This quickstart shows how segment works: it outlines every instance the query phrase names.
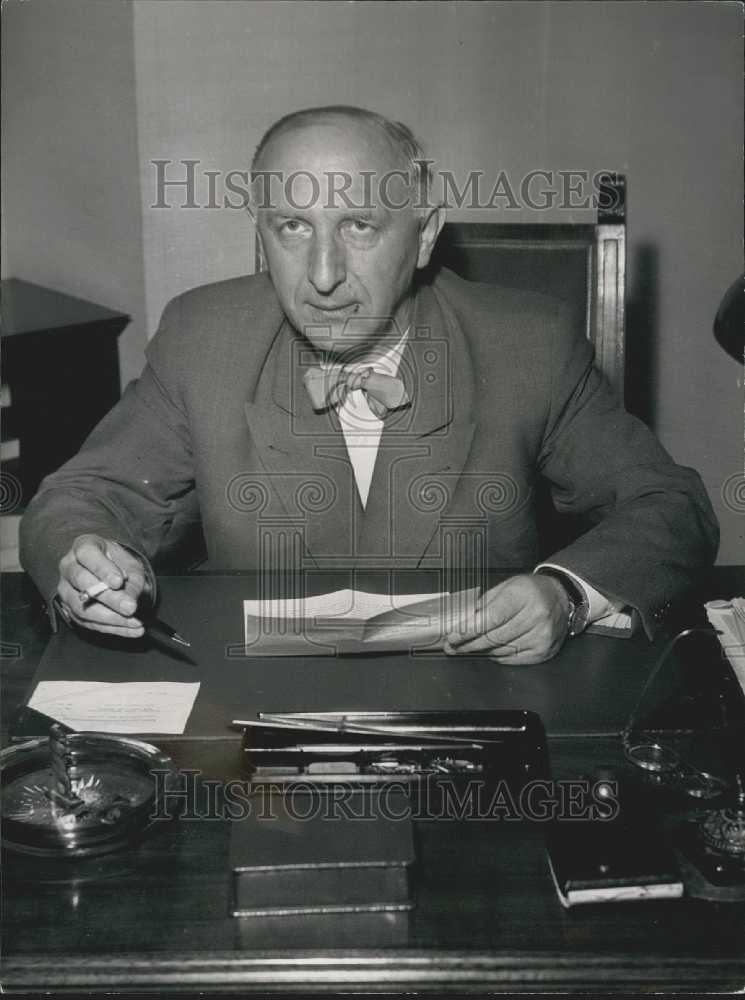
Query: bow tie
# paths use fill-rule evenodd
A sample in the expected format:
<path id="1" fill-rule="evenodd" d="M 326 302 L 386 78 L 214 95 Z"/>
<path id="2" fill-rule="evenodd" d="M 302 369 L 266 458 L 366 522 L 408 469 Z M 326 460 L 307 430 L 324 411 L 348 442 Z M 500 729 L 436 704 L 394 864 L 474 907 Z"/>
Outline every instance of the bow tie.
<path id="1" fill-rule="evenodd" d="M 309 368 L 304 377 L 304 381 L 314 410 L 319 411 L 343 405 L 349 393 L 358 389 L 364 392 L 370 409 L 378 419 L 384 419 L 390 411 L 402 408 L 410 404 L 410 400 L 403 382 L 400 378 L 376 372 L 372 367 L 353 370 L 340 366 L 335 366 L 325 370 L 319 367 Z"/>

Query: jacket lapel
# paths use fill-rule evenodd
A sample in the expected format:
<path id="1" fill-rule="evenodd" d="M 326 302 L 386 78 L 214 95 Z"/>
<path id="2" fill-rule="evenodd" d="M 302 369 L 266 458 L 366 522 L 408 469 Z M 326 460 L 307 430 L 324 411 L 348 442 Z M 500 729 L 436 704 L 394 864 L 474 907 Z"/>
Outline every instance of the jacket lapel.
<path id="1" fill-rule="evenodd" d="M 443 519 L 452 513 L 457 484 L 469 454 L 475 423 L 473 419 L 474 381 L 468 345 L 457 318 L 429 285 L 418 290 L 413 322 L 399 371 L 413 405 L 386 418 L 366 508 L 362 510 L 340 425 L 334 411 L 314 413 L 302 380 L 305 367 L 318 361 L 311 350 L 285 320 L 271 345 L 252 398 L 245 403 L 245 416 L 258 458 L 263 491 L 271 500 L 258 516 L 278 529 L 283 521 L 301 532 L 306 552 L 318 566 L 372 560 L 385 564 L 418 565 Z"/>
<path id="2" fill-rule="evenodd" d="M 458 320 L 428 285 L 418 291 L 414 318 L 399 372 L 413 401 L 411 407 L 388 416 L 381 441 L 366 510 L 357 539 L 358 552 L 361 557 L 378 555 L 415 565 L 420 561 L 438 528 L 440 521 L 452 511 L 456 488 L 468 456 L 475 427 L 473 418 L 474 380 L 467 342 Z"/>
<path id="3" fill-rule="evenodd" d="M 265 506 L 260 517 L 278 533 L 283 521 L 302 533 L 306 552 L 318 566 L 349 558 L 356 532 L 353 475 L 338 420 L 333 411 L 317 414 L 313 410 L 302 380 L 304 368 L 318 360 L 285 320 L 273 342 L 253 397 L 245 403 L 245 415 L 261 469 L 260 479 L 265 494 L 272 502 Z"/>

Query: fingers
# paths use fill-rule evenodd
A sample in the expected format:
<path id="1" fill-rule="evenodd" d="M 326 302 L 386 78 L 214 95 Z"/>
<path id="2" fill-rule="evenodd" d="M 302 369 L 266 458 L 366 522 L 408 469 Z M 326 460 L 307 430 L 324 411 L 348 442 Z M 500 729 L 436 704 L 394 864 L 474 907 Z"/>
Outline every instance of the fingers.
<path id="1" fill-rule="evenodd" d="M 122 599 L 118 609 L 122 613 L 130 613 L 134 611 L 141 597 L 146 591 L 146 573 L 142 562 L 130 552 L 115 542 L 107 542 L 107 555 L 120 567 L 125 575 L 125 581 L 122 590 Z"/>
<path id="2" fill-rule="evenodd" d="M 490 629 L 473 639 L 459 645 L 445 644 L 444 650 L 447 655 L 487 655 L 502 662 L 518 663 L 539 662 L 532 658 L 539 654 L 534 628 L 530 623 L 521 625 L 516 621 L 495 630 Z"/>
<path id="3" fill-rule="evenodd" d="M 57 591 L 71 618 L 77 625 L 94 631 L 122 636 L 128 638 L 136 638 L 144 635 L 144 627 L 142 622 L 133 616 L 122 616 L 96 599 L 84 606 L 79 599 L 78 592 L 65 580 L 61 580 Z"/>
<path id="4" fill-rule="evenodd" d="M 477 652 L 490 648 L 496 644 L 508 642 L 525 631 L 524 602 L 516 602 L 510 598 L 510 592 L 501 584 L 482 595 L 471 610 L 462 615 L 454 627 L 447 636 L 448 645 L 454 650 L 465 653 L 470 652 Z M 486 635 L 493 635 L 495 640 L 491 642 L 486 639 Z"/>
<path id="5" fill-rule="evenodd" d="M 71 549 L 63 558 L 62 562 L 67 564 L 72 573 L 79 566 L 84 568 L 97 580 L 103 581 L 113 590 L 119 589 L 123 584 L 125 577 L 120 566 L 107 555 L 107 543 L 105 539 L 95 535 L 81 535 L 75 541 Z"/>
<path id="6" fill-rule="evenodd" d="M 545 662 L 555 656 L 559 649 L 550 649 L 543 651 L 536 649 L 531 649 L 525 650 L 517 644 L 512 651 L 501 652 L 495 649 L 489 653 L 489 658 L 502 665 L 507 666 L 530 666 Z"/>
<path id="7" fill-rule="evenodd" d="M 60 561 L 60 579 L 57 592 L 66 609 L 76 624 L 91 630 L 130 637 L 143 635 L 144 629 L 141 621 L 135 617 L 138 602 L 146 587 L 146 574 L 141 560 L 117 543 L 92 534 L 77 537 L 71 548 Z M 85 592 L 101 582 L 109 588 L 96 595 L 95 599 L 87 599 Z"/>
<path id="8" fill-rule="evenodd" d="M 487 627 L 483 633 L 465 642 L 457 644 L 448 643 L 446 652 L 463 655 L 475 655 L 486 653 L 493 655 L 506 656 L 529 651 L 532 643 L 534 629 L 532 623 L 515 619 L 495 628 Z"/>
<path id="9" fill-rule="evenodd" d="M 555 587 L 546 585 L 545 579 L 528 576 L 518 576 L 510 579 L 489 591 L 482 598 L 471 615 L 464 617 L 447 637 L 444 649 L 450 655 L 487 655 L 507 665 L 525 665 L 543 662 L 557 653 L 567 635 L 567 616 Z"/>

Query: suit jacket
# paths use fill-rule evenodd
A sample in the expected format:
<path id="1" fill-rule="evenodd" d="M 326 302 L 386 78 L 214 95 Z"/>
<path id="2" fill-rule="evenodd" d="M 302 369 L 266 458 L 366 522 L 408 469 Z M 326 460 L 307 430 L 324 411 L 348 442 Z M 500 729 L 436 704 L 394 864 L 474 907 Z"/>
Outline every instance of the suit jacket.
<path id="1" fill-rule="evenodd" d="M 548 479 L 558 510 L 588 516 L 593 527 L 552 557 L 609 597 L 637 608 L 651 637 L 671 602 L 689 582 L 690 570 L 713 561 L 719 536 L 716 520 L 698 474 L 675 464 L 641 421 L 626 413 L 592 362 L 592 350 L 581 330 L 570 329 L 562 304 L 545 296 L 464 281 L 446 270 L 417 290 L 413 320 L 400 371 L 414 403 L 386 419 L 366 509 L 362 510 L 336 413 L 314 413 L 301 379 L 306 366 L 317 359 L 285 320 L 268 276 L 258 275 L 201 287 L 179 296 L 166 307 L 159 329 L 148 348 L 148 365 L 71 461 L 45 480 L 21 524 L 21 559 L 45 596 L 54 594 L 59 560 L 78 533 L 91 532 L 115 538 L 151 558 L 190 521 L 201 520 L 210 568 L 282 571 L 303 567 L 441 567 L 455 572 L 468 563 L 509 570 L 531 568 L 539 557 L 535 518 L 535 489 L 539 476 Z"/>

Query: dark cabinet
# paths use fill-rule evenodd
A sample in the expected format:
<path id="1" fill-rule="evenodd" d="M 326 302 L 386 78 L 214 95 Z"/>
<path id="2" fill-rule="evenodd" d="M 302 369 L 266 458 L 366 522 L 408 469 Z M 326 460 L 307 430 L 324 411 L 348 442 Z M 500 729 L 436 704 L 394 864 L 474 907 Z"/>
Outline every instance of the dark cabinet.
<path id="1" fill-rule="evenodd" d="M 18 457 L 4 465 L 5 470 L 14 473 L 20 484 L 20 508 L 32 497 L 43 477 L 57 468 L 77 451 L 87 435 L 120 397 L 120 386 L 117 338 L 131 319 L 126 314 L 22 280 L 9 279 L 2 282 L 2 383 L 5 388 L 3 413 L 4 439 L 10 435 L 17 440 Z"/>

